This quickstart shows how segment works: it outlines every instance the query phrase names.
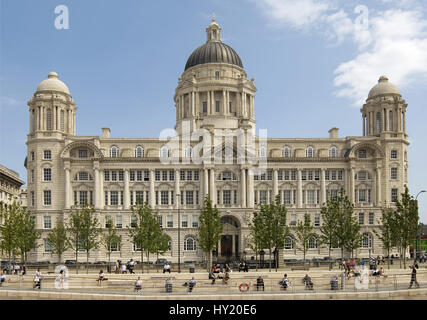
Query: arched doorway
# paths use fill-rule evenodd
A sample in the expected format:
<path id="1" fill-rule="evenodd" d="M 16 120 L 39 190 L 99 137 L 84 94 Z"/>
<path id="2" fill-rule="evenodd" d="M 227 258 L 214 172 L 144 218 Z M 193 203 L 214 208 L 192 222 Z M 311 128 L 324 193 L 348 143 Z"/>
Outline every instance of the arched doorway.
<path id="1" fill-rule="evenodd" d="M 239 222 L 235 217 L 229 216 L 221 217 L 221 222 L 223 226 L 223 231 L 221 237 L 219 246 L 218 259 L 222 261 L 228 262 L 235 259 L 239 259 L 240 245 L 240 226 Z"/>

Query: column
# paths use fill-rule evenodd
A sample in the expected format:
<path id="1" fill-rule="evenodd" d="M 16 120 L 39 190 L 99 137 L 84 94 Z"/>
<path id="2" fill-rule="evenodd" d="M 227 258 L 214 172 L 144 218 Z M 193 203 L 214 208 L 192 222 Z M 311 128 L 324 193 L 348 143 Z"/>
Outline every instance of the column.
<path id="1" fill-rule="evenodd" d="M 94 193 L 95 209 L 101 209 L 100 202 L 100 196 L 99 192 L 100 188 L 100 176 L 99 167 L 95 165 L 94 170 L 95 174 L 94 179 Z"/>
<path id="2" fill-rule="evenodd" d="M 104 197 L 104 178 L 103 171 L 101 170 L 99 170 L 99 194 L 98 194 L 100 205 L 100 209 L 104 209 L 105 202 Z"/>
<path id="3" fill-rule="evenodd" d="M 241 188 L 240 192 L 241 198 L 241 207 L 244 208 L 246 207 L 246 171 L 245 169 L 241 169 Z"/>
<path id="4" fill-rule="evenodd" d="M 195 91 L 191 92 L 191 100 L 192 110 L 191 108 L 192 112 L 192 117 L 196 116 L 195 115 L 195 92 L 193 92 Z"/>
<path id="5" fill-rule="evenodd" d="M 302 206 L 302 173 L 301 169 L 298 169 L 297 186 L 297 207 L 301 208 Z"/>
<path id="6" fill-rule="evenodd" d="M 254 206 L 254 188 L 253 175 L 253 171 L 252 169 L 248 169 L 247 184 L 248 188 L 247 189 L 247 205 L 249 208 L 253 208 Z"/>
<path id="7" fill-rule="evenodd" d="M 176 169 L 175 172 L 175 179 L 174 192 L 175 196 L 174 207 L 175 209 L 179 209 L 178 208 L 180 204 L 180 198 L 176 195 L 180 194 L 180 171 Z M 183 195 L 180 196 L 183 197 Z"/>
<path id="8" fill-rule="evenodd" d="M 350 171 L 350 193 L 349 197 L 350 201 L 354 203 L 356 202 L 355 195 L 355 191 L 354 174 L 354 168 L 351 168 Z"/>
<path id="9" fill-rule="evenodd" d="M 210 196 L 212 203 L 212 205 L 214 205 L 216 204 L 216 200 L 215 187 L 215 172 L 213 168 L 211 168 L 210 171 Z"/>
<path id="10" fill-rule="evenodd" d="M 381 196 L 381 167 L 377 166 L 376 171 L 376 190 L 377 202 L 377 206 L 380 206 L 382 201 Z"/>
<path id="11" fill-rule="evenodd" d="M 226 90 L 223 90 L 223 110 L 222 114 L 226 115 L 227 113 L 227 107 L 226 102 L 227 104 L 226 97 Z"/>
<path id="12" fill-rule="evenodd" d="M 150 181 L 149 198 L 149 203 L 152 208 L 155 208 L 155 196 L 154 181 L 155 177 L 154 176 L 154 170 L 152 169 L 150 169 Z"/>
<path id="13" fill-rule="evenodd" d="M 403 111 L 403 132 L 406 133 L 406 111 Z"/>
<path id="14" fill-rule="evenodd" d="M 206 92 L 207 96 L 207 113 L 208 115 L 211 114 L 211 92 L 209 91 Z"/>
<path id="15" fill-rule="evenodd" d="M 227 103 L 226 104 L 226 109 L 228 114 L 232 114 L 230 112 L 229 104 L 230 106 L 230 91 L 227 90 L 226 99 Z"/>
<path id="16" fill-rule="evenodd" d="M 208 174 L 208 170 L 206 167 L 204 170 L 204 171 L 203 181 L 204 185 L 203 189 L 204 195 L 205 198 L 208 194 L 209 196 L 209 188 L 208 179 L 209 181 Z"/>
<path id="17" fill-rule="evenodd" d="M 70 181 L 70 169 L 71 168 L 67 167 L 65 169 L 65 207 L 66 209 L 70 209 L 71 205 L 70 202 L 71 186 Z"/>
<path id="18" fill-rule="evenodd" d="M 365 132 L 366 128 L 365 121 L 366 121 L 365 116 L 365 114 L 362 115 L 363 125 L 363 136 L 366 136 L 366 130 Z"/>
<path id="19" fill-rule="evenodd" d="M 326 188 L 325 173 L 325 169 L 322 169 L 321 172 L 321 204 L 326 203 Z"/>
<path id="20" fill-rule="evenodd" d="M 212 99 L 211 106 L 211 114 L 215 114 L 215 91 L 212 91 L 211 94 L 211 101 Z"/>
<path id="21" fill-rule="evenodd" d="M 126 169 L 124 171 L 124 208 L 125 210 L 129 210 L 130 206 L 130 199 L 129 180 L 129 171 L 130 170 Z"/>
<path id="22" fill-rule="evenodd" d="M 275 199 L 278 194 L 278 170 L 276 169 L 274 169 L 273 174 L 273 190 L 272 195 L 273 199 L 269 200 L 272 202 L 276 200 Z"/>

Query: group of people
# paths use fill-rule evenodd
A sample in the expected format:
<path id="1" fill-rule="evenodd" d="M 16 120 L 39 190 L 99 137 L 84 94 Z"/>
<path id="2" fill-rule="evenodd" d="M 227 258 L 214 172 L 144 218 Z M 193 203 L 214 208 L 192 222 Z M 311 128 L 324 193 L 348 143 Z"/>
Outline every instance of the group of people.
<path id="1" fill-rule="evenodd" d="M 230 279 L 230 274 L 232 271 L 228 264 L 225 264 L 224 268 L 220 265 L 219 264 L 215 264 L 212 268 L 211 272 L 209 274 L 209 279 L 212 280 L 211 285 L 215 284 L 216 280 L 217 279 L 221 279 L 223 284 L 227 284 Z"/>
<path id="2" fill-rule="evenodd" d="M 116 274 L 124 274 L 128 272 L 128 270 L 130 274 L 135 274 L 134 270 L 135 266 L 135 262 L 133 259 L 129 259 L 131 260 L 127 262 L 127 264 L 122 263 L 122 261 L 121 260 L 117 260 L 115 271 Z"/>

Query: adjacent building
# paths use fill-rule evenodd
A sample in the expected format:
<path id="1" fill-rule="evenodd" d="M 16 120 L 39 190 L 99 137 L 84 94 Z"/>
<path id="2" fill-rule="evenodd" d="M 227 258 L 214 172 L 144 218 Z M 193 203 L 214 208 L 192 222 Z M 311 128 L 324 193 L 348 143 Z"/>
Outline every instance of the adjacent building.
<path id="1" fill-rule="evenodd" d="M 180 261 L 199 261 L 205 259 L 196 239 L 200 212 L 204 197 L 208 194 L 220 211 L 224 228 L 216 253 L 220 260 L 253 256 L 248 244 L 248 228 L 253 212 L 262 203 L 270 203 L 277 194 L 288 209 L 287 223 L 292 226 L 309 214 L 317 232 L 321 225 L 320 208 L 327 199 L 336 197 L 340 189 L 344 189 L 355 206 L 355 213 L 363 231 L 362 247 L 356 253 L 359 257 L 382 254 L 381 243 L 372 231 L 378 226 L 382 206 L 391 206 L 408 182 L 408 137 L 406 131 L 406 103 L 396 87 L 383 75 L 370 92 L 361 110 L 361 118 L 346 121 L 360 121 L 362 135 L 340 137 L 338 128 L 331 128 L 326 138 L 273 138 L 256 136 L 255 101 L 256 88 L 253 79 L 248 80 L 242 61 L 236 51 L 221 41 L 221 27 L 213 20 L 206 30 L 207 41 L 194 51 L 188 59 L 175 91 L 174 102 L 176 115 L 175 138 L 112 138 L 109 128 L 103 128 L 101 136 L 76 136 L 76 118 L 77 106 L 68 88 L 55 72 L 49 73 L 48 78 L 42 81 L 29 101 L 29 126 L 26 167 L 28 172 L 27 200 L 29 209 L 36 217 L 37 228 L 42 232 L 42 245 L 31 255 L 34 260 L 53 260 L 46 238 L 58 219 L 66 220 L 73 205 L 80 206 L 86 203 L 93 205 L 103 228 L 110 217 L 117 228 L 122 230 L 124 242 L 121 248 L 115 248 L 112 258 L 139 260 L 139 250 L 128 238 L 126 230 L 134 218 L 131 209 L 138 201 L 147 202 L 159 212 L 159 222 L 172 239 L 169 251 L 163 256 L 176 263 L 179 249 Z M 200 136 L 191 137 L 194 131 L 205 132 L 216 153 L 199 161 L 194 161 L 200 154 Z M 292 235 L 287 238 L 285 248 L 278 254 L 283 258 L 298 258 L 303 255 L 297 249 Z M 327 249 L 321 248 L 317 237 L 312 237 L 307 257 L 327 257 Z M 106 260 L 106 250 L 100 249 L 91 253 L 91 261 Z M 231 137 L 232 145 L 213 133 L 219 130 Z M 232 157 L 227 163 L 212 160 L 217 154 Z M 241 152 L 257 161 L 239 162 Z M 69 252 L 63 259 L 72 258 L 73 253 Z M 247 138 L 237 142 L 239 134 Z M 176 138 L 180 139 L 178 145 L 171 142 Z M 341 255 L 338 248 L 332 254 Z M 293 134 L 284 130 L 283 134 Z M 249 136 L 254 138 L 252 145 Z"/>
<path id="2" fill-rule="evenodd" d="M 21 186 L 26 183 L 19 178 L 19 174 L 16 172 L 1 165 L 0 166 L 0 202 L 7 204 L 11 204 L 14 202 L 20 203 L 21 199 Z"/>

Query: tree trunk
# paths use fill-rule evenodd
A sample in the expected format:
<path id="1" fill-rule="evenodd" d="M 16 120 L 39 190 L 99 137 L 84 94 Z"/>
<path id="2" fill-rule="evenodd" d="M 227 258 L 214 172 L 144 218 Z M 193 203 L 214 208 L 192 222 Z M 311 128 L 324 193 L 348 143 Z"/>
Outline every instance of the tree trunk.
<path id="1" fill-rule="evenodd" d="M 404 269 L 406 269 L 406 247 L 404 248 L 402 247 L 403 260 L 404 264 Z"/>
<path id="2" fill-rule="evenodd" d="M 141 272 L 143 273 L 144 272 L 143 265 L 143 251 L 141 248 Z"/>
<path id="3" fill-rule="evenodd" d="M 269 264 L 269 272 L 271 272 L 271 257 L 272 251 L 270 246 L 269 251 L 269 261 L 270 259 Z"/>
<path id="4" fill-rule="evenodd" d="M 108 255 L 108 270 L 110 274 L 111 272 L 111 262 L 110 264 L 111 260 L 111 253 L 109 250 Z"/>
<path id="5" fill-rule="evenodd" d="M 390 250 L 388 247 L 387 252 L 388 260 L 387 258 L 388 264 L 388 271 L 390 268 Z"/>
<path id="6" fill-rule="evenodd" d="M 332 270 L 331 255 L 331 248 L 329 245 L 328 252 L 328 258 L 329 266 L 329 270 Z"/>
<path id="7" fill-rule="evenodd" d="M 87 250 L 87 256 L 86 269 L 88 275 L 89 265 L 89 250 Z"/>
<path id="8" fill-rule="evenodd" d="M 159 272 L 158 268 L 158 264 L 156 262 L 156 272 L 158 273 Z M 158 250 L 157 253 L 156 258 L 158 261 L 159 254 Z"/>
<path id="9" fill-rule="evenodd" d="M 148 264 L 147 273 L 151 272 L 150 271 L 150 266 L 149 257 L 149 253 L 147 250 L 147 260 Z"/>
<path id="10" fill-rule="evenodd" d="M 76 274 L 78 274 L 78 268 L 79 270 L 78 265 L 78 249 L 76 249 Z"/>
<path id="11" fill-rule="evenodd" d="M 210 249 L 208 259 L 208 263 L 207 268 L 209 273 L 211 271 L 212 261 L 212 252 Z"/>

